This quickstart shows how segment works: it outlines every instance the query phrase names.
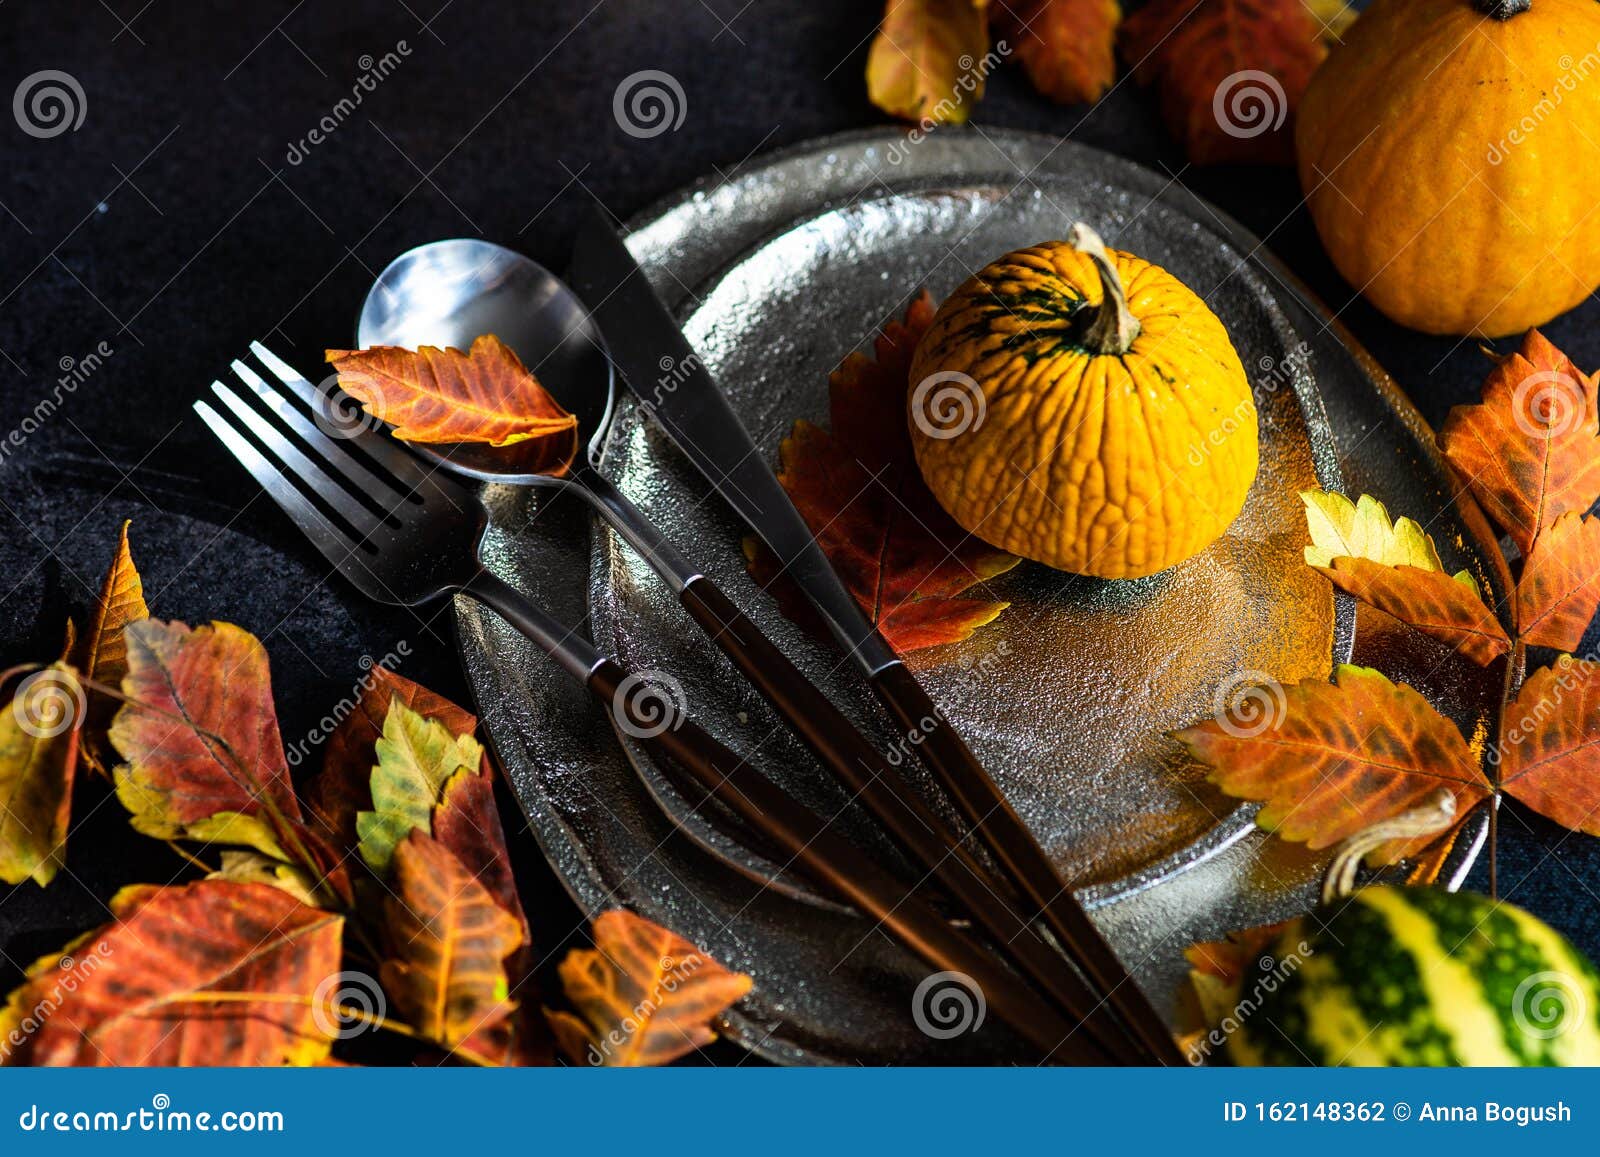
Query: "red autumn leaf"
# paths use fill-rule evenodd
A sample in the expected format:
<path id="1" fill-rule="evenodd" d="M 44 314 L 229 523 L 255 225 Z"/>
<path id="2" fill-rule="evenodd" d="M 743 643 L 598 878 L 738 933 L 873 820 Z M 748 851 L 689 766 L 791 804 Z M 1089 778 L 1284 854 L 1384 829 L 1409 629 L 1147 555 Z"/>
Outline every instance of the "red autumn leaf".
<path id="1" fill-rule="evenodd" d="M 1520 350 L 1500 360 L 1487 378 L 1480 404 L 1453 407 L 1437 439 L 1452 468 L 1484 509 L 1528 556 L 1536 539 L 1565 512 L 1585 513 L 1600 495 L 1600 441 L 1597 437 L 1596 377 L 1582 375 L 1567 357 L 1535 330 L 1528 331 Z"/>
<path id="2" fill-rule="evenodd" d="M 126 627 L 128 671 L 122 686 L 128 698 L 111 725 L 111 741 L 127 762 L 116 770 L 117 793 L 131 813 L 134 829 L 160 839 L 187 838 L 246 844 L 281 858 L 301 815 L 289 775 L 273 703 L 266 651 L 256 638 L 240 628 L 221 622 L 193 629 L 182 623 L 146 619 Z"/>
<path id="3" fill-rule="evenodd" d="M 1505 792 L 1556 823 L 1572 830 L 1600 836 L 1600 663 L 1562 656 L 1556 665 L 1534 671 L 1503 715 L 1499 751 L 1503 751 L 1500 779 Z"/>
<path id="4" fill-rule="evenodd" d="M 715 1040 L 712 1022 L 751 988 L 751 978 L 728 970 L 676 934 L 620 908 L 602 914 L 591 924 L 595 950 L 573 949 L 558 967 L 565 993 L 580 1015 L 564 1012 L 547 1013 L 563 1050 L 574 1063 L 622 1067 L 665 1064 Z"/>
<path id="5" fill-rule="evenodd" d="M 137 886 L 123 889 L 111 901 L 112 922 L 35 963 L 0 1012 L 0 1063 L 64 1066 L 231 1066 L 310 1065 L 325 1061 L 339 1021 L 335 1011 L 322 1004 L 329 980 L 339 974 L 343 918 L 302 904 L 272 886 L 205 880 L 178 887 Z"/>
<path id="6" fill-rule="evenodd" d="M 1570 652 L 1576 651 L 1600 604 L 1600 518 L 1585 518 L 1575 511 L 1562 514 L 1534 543 L 1517 586 L 1517 624 L 1523 639 L 1528 643 Z"/>
<path id="7" fill-rule="evenodd" d="M 999 0 L 995 8 L 996 30 L 1022 64 L 1036 90 L 1058 103 L 1090 103 L 1102 97 L 1115 79 L 1115 34 L 1122 15 L 1117 0 Z"/>
<path id="8" fill-rule="evenodd" d="M 958 641 L 995 618 L 1008 604 L 968 594 L 975 586 L 1012 568 L 1019 560 L 966 534 L 939 506 L 917 471 L 906 426 L 905 405 L 911 356 L 935 309 L 926 291 L 909 307 L 904 324 L 892 321 L 875 343 L 876 360 L 854 351 L 830 377 L 830 431 L 800 420 L 782 446 L 779 478 L 860 608 L 899 652 Z M 744 546 L 753 577 L 773 590 L 786 614 L 800 621 L 816 622 L 805 600 L 786 578 L 765 546 L 750 538 Z"/>
<path id="9" fill-rule="evenodd" d="M 561 476 L 577 452 L 577 418 L 560 407 L 510 348 L 490 333 L 476 338 L 469 352 L 425 346 L 414 352 L 398 347 L 375 347 L 364 351 L 328 350 L 325 356 L 338 372 L 340 388 L 363 404 L 373 415 L 393 426 L 396 438 L 428 443 L 484 442 L 496 446 L 518 445 L 518 469 Z"/>
<path id="10" fill-rule="evenodd" d="M 1442 572 L 1409 566 L 1387 566 L 1365 558 L 1337 557 L 1330 566 L 1316 568 L 1338 586 L 1355 597 L 1416 628 L 1447 642 L 1476 663 L 1485 665 L 1509 651 L 1510 642 L 1502 625 L 1482 600 L 1475 585 Z"/>
<path id="11" fill-rule="evenodd" d="M 523 943 L 523 928 L 444 845 L 415 829 L 396 847 L 393 864 L 393 892 L 384 902 L 392 957 L 382 965 L 381 981 L 410 1025 L 430 1040 L 451 1049 L 476 1033 L 504 1021 L 513 1008 L 506 962 Z"/>
<path id="12" fill-rule="evenodd" d="M 1120 37 L 1122 53 L 1142 83 L 1153 83 L 1158 89 L 1163 118 L 1194 164 L 1237 163 L 1290 164 L 1293 160 L 1293 115 L 1312 73 L 1326 54 L 1318 25 L 1301 0 L 1153 0 L 1123 21 Z"/>
<path id="13" fill-rule="evenodd" d="M 1256 822 L 1263 828 L 1315 850 L 1331 846 L 1381 821 L 1427 802 L 1438 787 L 1448 788 L 1456 798 L 1456 814 L 1462 817 L 1491 792 L 1478 761 L 1453 723 L 1439 714 L 1421 694 L 1368 668 L 1345 665 L 1338 668 L 1336 684 L 1310 680 L 1283 687 L 1273 684 L 1260 687 L 1251 705 L 1264 709 L 1247 719 L 1231 713 L 1178 732 L 1175 736 L 1208 771 L 1208 778 L 1230 795 L 1264 802 Z M 1436 835 L 1390 844 L 1369 858 L 1376 863 L 1391 862 L 1440 838 Z"/>

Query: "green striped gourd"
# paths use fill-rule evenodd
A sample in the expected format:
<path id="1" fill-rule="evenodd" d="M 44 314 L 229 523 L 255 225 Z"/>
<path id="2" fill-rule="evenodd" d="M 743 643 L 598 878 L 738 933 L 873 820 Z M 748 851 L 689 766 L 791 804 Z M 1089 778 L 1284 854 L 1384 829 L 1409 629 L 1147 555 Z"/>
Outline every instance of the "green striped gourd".
<path id="1" fill-rule="evenodd" d="M 1261 1065 L 1600 1065 L 1600 972 L 1552 928 L 1520 909 L 1482 896 L 1433 888 L 1367 887 L 1287 926 L 1276 950 L 1280 970 L 1293 958 L 1295 970 L 1268 992 L 1241 992 L 1241 1026 L 1228 1040 L 1235 1063 Z"/>

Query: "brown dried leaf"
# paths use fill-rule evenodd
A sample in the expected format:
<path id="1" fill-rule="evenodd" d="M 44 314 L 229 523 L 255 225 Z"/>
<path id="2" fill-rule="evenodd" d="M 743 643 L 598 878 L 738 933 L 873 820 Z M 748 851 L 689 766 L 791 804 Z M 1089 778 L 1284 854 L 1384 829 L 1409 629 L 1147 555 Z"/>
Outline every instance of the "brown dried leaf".
<path id="1" fill-rule="evenodd" d="M 1019 59 L 1035 88 L 1050 99 L 1063 104 L 1094 102 L 1104 95 L 1115 79 L 1115 34 L 1122 17 L 1118 0 L 999 0 L 995 8 L 996 30 Z"/>
<path id="2" fill-rule="evenodd" d="M 1539 669 L 1530 675 L 1502 719 L 1500 746 L 1502 752 L 1501 783 L 1505 792 L 1563 827 L 1600 836 L 1600 663 L 1564 656 L 1553 666 Z"/>

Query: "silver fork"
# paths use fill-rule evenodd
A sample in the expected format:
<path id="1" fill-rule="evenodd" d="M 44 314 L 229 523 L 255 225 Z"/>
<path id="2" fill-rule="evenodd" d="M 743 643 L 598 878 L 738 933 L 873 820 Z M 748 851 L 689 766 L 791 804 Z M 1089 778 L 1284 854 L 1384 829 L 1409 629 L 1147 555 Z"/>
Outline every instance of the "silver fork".
<path id="1" fill-rule="evenodd" d="M 384 432 L 350 420 L 350 400 L 321 391 L 257 341 L 250 349 L 268 377 L 240 359 L 231 364 L 242 388 L 216 380 L 211 385 L 222 410 L 203 399 L 193 403 L 201 418 L 338 572 L 368 597 L 383 603 L 414 607 L 454 593 L 466 594 L 494 610 L 584 685 L 621 726 L 681 770 L 708 796 L 722 803 L 845 902 L 853 904 L 938 970 L 964 972 L 978 983 L 989 1005 L 1047 1059 L 1109 1063 L 1105 1049 L 1075 1031 L 1081 1022 L 1064 1017 L 978 942 L 952 926 L 896 878 L 828 829 L 828 825 L 696 724 L 670 696 L 662 697 L 647 679 L 629 671 L 484 567 L 478 554 L 488 515 L 473 489 L 412 454 Z"/>

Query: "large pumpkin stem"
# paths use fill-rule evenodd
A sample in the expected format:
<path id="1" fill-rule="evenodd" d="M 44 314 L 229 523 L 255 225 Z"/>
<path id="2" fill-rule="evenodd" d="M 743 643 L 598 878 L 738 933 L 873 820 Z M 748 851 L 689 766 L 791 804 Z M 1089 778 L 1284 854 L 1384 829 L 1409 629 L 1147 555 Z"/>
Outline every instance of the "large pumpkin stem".
<path id="1" fill-rule="evenodd" d="M 1531 7 L 1531 0 L 1474 0 L 1474 6 L 1483 15 L 1502 21 L 1508 20 L 1514 16 L 1529 11 Z"/>
<path id="2" fill-rule="evenodd" d="M 1081 222 L 1074 224 L 1066 239 L 1073 248 L 1089 257 L 1096 267 L 1103 288 L 1103 300 L 1100 306 L 1084 311 L 1089 318 L 1082 340 L 1087 347 L 1099 353 L 1119 356 L 1127 351 L 1140 331 L 1140 323 L 1129 308 L 1123 284 L 1101 238 L 1092 228 Z"/>

